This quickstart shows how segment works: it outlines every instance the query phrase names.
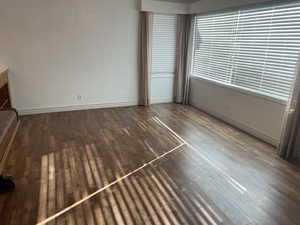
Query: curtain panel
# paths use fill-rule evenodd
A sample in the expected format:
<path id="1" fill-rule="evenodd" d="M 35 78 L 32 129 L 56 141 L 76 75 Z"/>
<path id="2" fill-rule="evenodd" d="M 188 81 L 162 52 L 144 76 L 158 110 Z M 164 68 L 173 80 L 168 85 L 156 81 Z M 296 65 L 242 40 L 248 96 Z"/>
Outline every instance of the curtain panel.
<path id="1" fill-rule="evenodd" d="M 150 93 L 151 61 L 152 38 L 153 18 L 153 14 L 150 12 L 141 12 L 140 15 L 140 44 L 139 48 L 140 54 L 140 64 L 139 62 L 140 68 L 139 91 L 139 105 L 143 106 L 147 106 L 149 105 Z"/>
<path id="2" fill-rule="evenodd" d="M 194 15 L 178 15 L 177 38 L 177 42 L 176 65 L 174 85 L 174 102 L 177 103 L 188 104 L 189 94 L 190 72 L 192 56 L 192 43 L 193 21 Z"/>
<path id="3" fill-rule="evenodd" d="M 297 67 L 296 74 L 294 81 L 294 85 L 291 92 L 285 112 L 285 114 L 283 118 L 282 128 L 282 132 L 280 142 L 278 147 L 279 153 L 279 155 L 283 158 L 288 159 L 292 157 L 294 153 L 295 149 L 295 144 L 297 136 L 297 127 L 300 122 L 299 118 L 300 114 L 300 58 L 299 58 Z"/>

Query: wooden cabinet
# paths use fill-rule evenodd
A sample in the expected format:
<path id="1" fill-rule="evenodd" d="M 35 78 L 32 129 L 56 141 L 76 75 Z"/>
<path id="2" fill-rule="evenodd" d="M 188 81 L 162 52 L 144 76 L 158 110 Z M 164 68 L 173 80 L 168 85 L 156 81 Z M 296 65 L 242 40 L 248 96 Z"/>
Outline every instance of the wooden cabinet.
<path id="1" fill-rule="evenodd" d="M 8 81 L 8 68 L 0 65 L 0 109 L 6 109 L 11 108 L 11 104 L 9 92 Z"/>

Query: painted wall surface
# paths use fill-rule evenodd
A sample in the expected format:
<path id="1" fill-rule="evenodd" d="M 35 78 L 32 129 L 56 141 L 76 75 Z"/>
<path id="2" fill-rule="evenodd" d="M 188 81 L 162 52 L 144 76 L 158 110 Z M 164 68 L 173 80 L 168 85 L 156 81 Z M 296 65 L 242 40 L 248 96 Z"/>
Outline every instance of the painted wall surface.
<path id="1" fill-rule="evenodd" d="M 177 2 L 160 1 L 154 0 L 141 0 L 141 11 L 145 11 L 158 13 L 171 14 L 188 14 L 189 12 L 189 5 L 187 1 L 187 3 Z"/>
<path id="2" fill-rule="evenodd" d="M 235 126 L 240 128 L 274 145 L 277 145 L 280 138 L 282 118 L 285 110 L 285 105 L 281 103 L 264 98 L 259 96 L 241 92 L 241 91 L 218 85 L 202 79 L 193 77 L 191 80 L 191 85 L 190 104 L 230 123 Z"/>
<path id="3" fill-rule="evenodd" d="M 200 1 L 193 3 L 189 5 L 189 12 L 193 14 L 194 13 L 203 13 L 211 11 L 215 11 L 224 9 L 237 7 L 249 5 L 254 4 L 267 2 L 271 2 L 272 0 L 226 0 L 200 0 Z"/>
<path id="4" fill-rule="evenodd" d="M 180 0 L 172 0 L 174 1 L 166 0 L 141 0 L 141 11 L 148 11 L 160 13 L 181 14 L 186 14 L 203 13 L 225 9 L 261 3 L 276 1 L 277 0 L 242 0 L 244 1 L 236 0 Z"/>
<path id="5" fill-rule="evenodd" d="M 163 75 L 156 76 L 152 76 L 151 79 L 151 89 L 150 93 L 151 95 L 150 100 L 151 104 L 162 103 L 169 103 L 173 101 L 173 96 L 174 78 L 174 74 L 170 75 L 169 74 L 165 75 L 161 74 Z"/>
<path id="6" fill-rule="evenodd" d="M 1 0 L 0 15 L 0 64 L 7 65 L 10 69 L 10 83 L 13 105 L 22 111 L 29 113 L 31 109 L 65 107 L 79 107 L 83 105 L 129 105 L 137 103 L 138 83 L 138 44 L 139 0 L 53 0 L 49 1 L 31 0 L 22 1 L 16 0 Z"/>

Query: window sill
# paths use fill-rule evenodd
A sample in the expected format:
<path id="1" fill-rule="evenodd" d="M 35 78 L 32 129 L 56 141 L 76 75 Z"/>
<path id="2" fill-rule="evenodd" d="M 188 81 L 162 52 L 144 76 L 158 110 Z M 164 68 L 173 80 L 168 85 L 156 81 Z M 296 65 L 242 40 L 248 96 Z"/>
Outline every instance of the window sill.
<path id="1" fill-rule="evenodd" d="M 277 103 L 282 105 L 286 105 L 287 103 L 287 101 L 275 98 L 271 96 L 265 95 L 255 92 L 252 91 L 245 88 L 242 88 L 227 84 L 220 83 L 213 80 L 193 75 L 191 75 L 191 78 L 194 79 L 204 81 L 211 84 L 225 88 L 231 89 L 239 92 L 243 94 L 251 95 L 256 97 L 264 99 L 268 101 Z"/>
<path id="2" fill-rule="evenodd" d="M 173 73 L 151 73 L 151 78 L 174 78 L 175 74 Z"/>

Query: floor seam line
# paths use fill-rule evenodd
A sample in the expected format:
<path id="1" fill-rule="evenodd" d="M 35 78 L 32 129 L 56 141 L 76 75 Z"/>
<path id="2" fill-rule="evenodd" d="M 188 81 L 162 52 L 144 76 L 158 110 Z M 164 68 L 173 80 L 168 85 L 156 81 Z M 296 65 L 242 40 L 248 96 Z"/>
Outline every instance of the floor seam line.
<path id="1" fill-rule="evenodd" d="M 159 156 L 153 159 L 134 170 L 128 173 L 114 181 L 107 185 L 101 188 L 89 195 L 69 206 L 57 213 L 49 217 L 42 221 L 37 223 L 36 225 L 44 225 L 53 220 L 66 213 L 72 209 L 88 200 L 97 195 L 116 184 L 124 180 L 134 174 L 145 168 L 150 165 L 169 155 L 174 152 L 178 149 L 187 144 L 185 143 L 181 143 L 167 152 L 166 152 Z"/>
<path id="2" fill-rule="evenodd" d="M 204 155 L 202 154 L 200 154 L 199 152 L 193 145 L 186 141 L 172 129 L 158 118 L 159 117 L 155 117 L 155 120 L 167 129 L 179 139 L 183 143 L 190 148 L 195 151 L 198 152 L 201 158 L 202 158 L 206 161 L 223 175 L 226 179 L 228 183 L 229 183 L 242 194 L 243 194 L 248 191 L 248 190 L 235 179 L 230 175 L 229 175 L 225 172 L 221 170 L 218 166 L 214 165 L 214 163 Z"/>

